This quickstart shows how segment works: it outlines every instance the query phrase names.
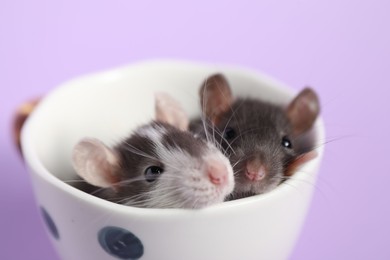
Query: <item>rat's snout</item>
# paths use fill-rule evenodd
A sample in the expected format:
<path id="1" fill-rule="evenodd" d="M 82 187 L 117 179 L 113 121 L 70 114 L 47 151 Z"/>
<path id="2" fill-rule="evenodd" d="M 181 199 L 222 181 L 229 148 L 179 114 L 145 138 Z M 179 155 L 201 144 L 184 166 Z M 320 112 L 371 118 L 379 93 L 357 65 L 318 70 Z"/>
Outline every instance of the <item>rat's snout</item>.
<path id="1" fill-rule="evenodd" d="M 206 173 L 208 177 L 211 182 L 212 183 L 216 185 L 223 185 L 227 183 L 228 175 L 228 170 L 225 164 L 219 161 L 215 160 L 211 160 L 207 162 L 206 167 Z"/>
<path id="2" fill-rule="evenodd" d="M 259 158 L 255 158 L 251 160 L 249 160 L 247 161 L 245 171 L 245 176 L 251 181 L 258 181 L 262 180 L 266 176 L 266 172 L 267 172 L 265 167 Z"/>

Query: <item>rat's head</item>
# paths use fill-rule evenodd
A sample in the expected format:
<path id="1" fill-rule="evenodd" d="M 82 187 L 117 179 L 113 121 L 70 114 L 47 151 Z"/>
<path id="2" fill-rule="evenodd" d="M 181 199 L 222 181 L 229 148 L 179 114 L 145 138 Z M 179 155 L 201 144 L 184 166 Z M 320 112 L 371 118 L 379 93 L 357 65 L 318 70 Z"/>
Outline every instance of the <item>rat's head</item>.
<path id="1" fill-rule="evenodd" d="M 297 138 L 311 128 L 319 112 L 319 104 L 317 96 L 313 90 L 306 88 L 301 92 L 285 107 L 279 106 L 254 99 L 234 99 L 227 80 L 219 73 L 208 78 L 201 87 L 200 92 L 202 109 L 208 125 L 207 130 L 209 136 L 213 135 L 213 140 L 223 148 L 233 167 L 235 174 L 235 188 L 232 197 L 237 198 L 266 192 L 274 188 L 284 180 L 288 169 L 299 159 L 302 153 L 297 146 Z"/>
<path id="2" fill-rule="evenodd" d="M 159 93 L 156 100 L 156 121 L 144 125 L 136 129 L 132 135 L 113 148 L 108 147 L 96 139 L 84 139 L 76 145 L 73 155 L 73 164 L 78 174 L 87 182 L 98 187 L 107 188 L 101 193 L 103 197 L 116 202 L 132 206 L 163 208 L 200 208 L 223 201 L 226 196 L 233 190 L 234 183 L 233 172 L 228 159 L 212 144 L 196 137 L 188 131 L 188 119 L 177 102 L 165 94 Z"/>

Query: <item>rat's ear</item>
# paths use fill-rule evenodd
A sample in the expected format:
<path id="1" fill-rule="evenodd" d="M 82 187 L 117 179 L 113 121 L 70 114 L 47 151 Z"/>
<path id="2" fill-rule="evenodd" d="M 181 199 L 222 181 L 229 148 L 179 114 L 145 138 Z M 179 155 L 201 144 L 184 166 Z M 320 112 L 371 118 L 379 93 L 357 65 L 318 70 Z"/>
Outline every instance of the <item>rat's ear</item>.
<path id="1" fill-rule="evenodd" d="M 206 79 L 203 83 L 201 87 L 199 92 L 201 105 L 203 114 L 214 124 L 218 124 L 220 115 L 224 112 L 231 108 L 233 100 L 232 92 L 228 83 L 225 77 L 221 74 L 214 74 Z"/>
<path id="2" fill-rule="evenodd" d="M 298 135 L 303 133 L 310 129 L 314 123 L 320 111 L 320 106 L 318 97 L 316 93 L 310 88 L 306 88 L 300 92 L 292 101 L 287 108 L 287 115 L 293 127 L 294 135 Z"/>
<path id="3" fill-rule="evenodd" d="M 297 157 L 294 161 L 289 164 L 285 173 L 285 176 L 292 176 L 297 170 L 299 168 L 305 163 L 317 157 L 318 155 L 319 154 L 315 151 L 311 151 L 306 153 L 305 153 Z"/>
<path id="4" fill-rule="evenodd" d="M 91 138 L 84 138 L 78 143 L 76 145 L 73 150 L 72 159 L 73 166 L 79 176 L 89 183 L 96 186 L 105 188 L 107 187 L 111 187 L 120 180 L 120 176 L 116 175 L 119 159 L 117 153 L 103 144 L 101 141 Z"/>
<path id="5" fill-rule="evenodd" d="M 189 120 L 187 115 L 184 110 L 181 106 L 179 102 L 165 92 L 159 92 L 155 94 L 155 115 L 156 121 L 167 123 L 175 127 L 184 131 L 188 130 Z"/>

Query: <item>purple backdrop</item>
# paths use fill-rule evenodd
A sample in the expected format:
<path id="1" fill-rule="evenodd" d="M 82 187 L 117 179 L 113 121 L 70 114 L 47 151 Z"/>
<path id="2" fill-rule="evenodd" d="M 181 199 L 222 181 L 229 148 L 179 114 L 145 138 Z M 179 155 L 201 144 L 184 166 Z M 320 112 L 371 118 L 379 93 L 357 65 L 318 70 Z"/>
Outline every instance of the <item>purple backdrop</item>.
<path id="1" fill-rule="evenodd" d="M 176 58 L 200 61 L 236 64 L 263 71 L 299 89 L 308 84 L 314 87 L 320 94 L 327 131 L 326 153 L 312 206 L 302 233 L 290 259 L 390 259 L 390 212 L 388 203 L 390 172 L 387 163 L 389 152 L 389 117 L 390 53 L 389 16 L 390 2 L 377 0 L 354 1 L 350 0 L 289 0 L 237 1 L 233 4 L 226 1 L 180 1 L 176 0 L 156 1 L 93 1 L 3 0 L 0 9 L 0 124 L 0 173 L 2 178 L 0 184 L 0 259 L 57 259 L 42 225 L 33 198 L 29 177 L 11 142 L 10 123 L 12 113 L 16 106 L 27 99 L 48 92 L 61 82 L 78 75 L 150 58 Z"/>

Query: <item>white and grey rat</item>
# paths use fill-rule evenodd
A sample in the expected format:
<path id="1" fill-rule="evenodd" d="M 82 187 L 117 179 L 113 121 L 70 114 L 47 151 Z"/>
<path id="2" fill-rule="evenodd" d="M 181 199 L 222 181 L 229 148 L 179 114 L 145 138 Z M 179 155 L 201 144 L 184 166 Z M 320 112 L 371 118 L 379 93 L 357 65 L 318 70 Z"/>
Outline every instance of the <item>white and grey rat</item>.
<path id="1" fill-rule="evenodd" d="M 235 175 L 235 189 L 228 199 L 236 199 L 263 193 L 270 191 L 291 175 L 299 166 L 315 157 L 316 153 L 311 146 L 302 147 L 300 137 L 312 127 L 319 113 L 320 107 L 319 100 L 315 92 L 308 87 L 303 90 L 285 107 L 257 99 L 251 98 L 234 98 L 228 82 L 222 74 L 215 74 L 206 79 L 201 87 L 199 92 L 203 115 L 203 120 L 198 119 L 191 122 L 190 130 L 204 138 L 212 136 L 215 143 L 220 145 L 221 150 L 227 155 L 233 167 Z"/>
<path id="2" fill-rule="evenodd" d="M 201 208 L 224 201 L 225 197 L 233 190 L 234 184 L 233 171 L 228 159 L 212 143 L 196 137 L 188 131 L 188 119 L 178 102 L 165 93 L 156 94 L 155 120 L 138 128 L 127 138 L 112 148 L 107 146 L 97 139 L 87 138 L 83 139 L 74 147 L 72 159 L 73 166 L 80 177 L 90 184 L 98 188 L 91 193 L 97 196 L 114 202 L 131 206 L 151 208 Z"/>

